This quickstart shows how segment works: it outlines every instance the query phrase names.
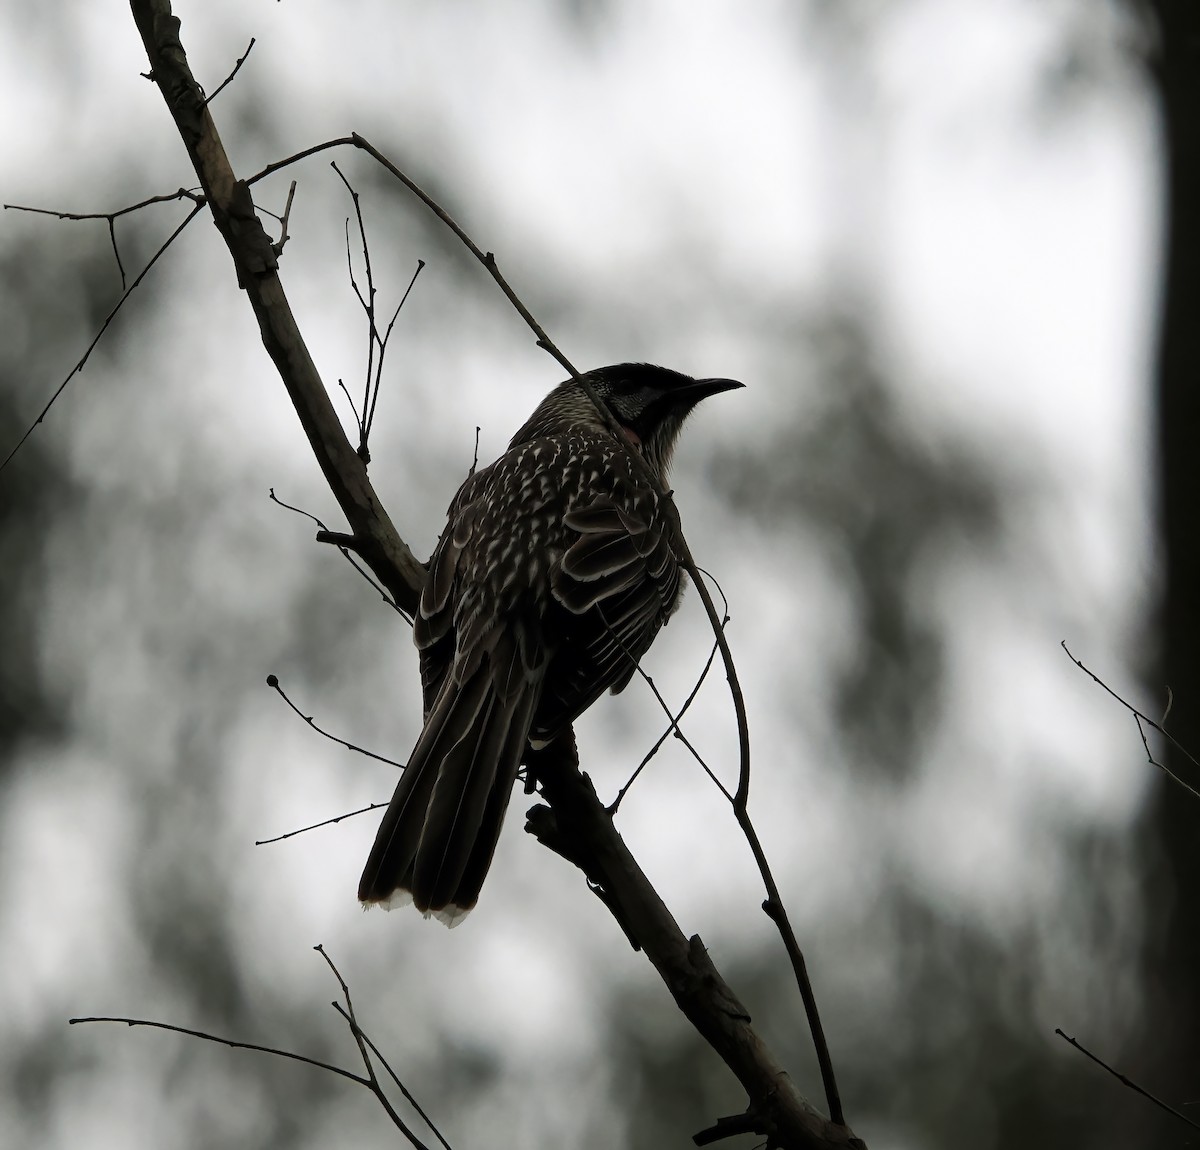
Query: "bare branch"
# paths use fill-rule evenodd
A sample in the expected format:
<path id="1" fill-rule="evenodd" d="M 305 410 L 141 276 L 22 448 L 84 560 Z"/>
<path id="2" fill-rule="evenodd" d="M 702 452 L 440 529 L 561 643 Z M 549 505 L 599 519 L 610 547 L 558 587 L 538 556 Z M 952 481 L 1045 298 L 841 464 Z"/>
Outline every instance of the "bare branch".
<path id="1" fill-rule="evenodd" d="M 381 1086 L 375 1073 L 368 1048 L 366 1036 L 358 1024 L 348 986 L 338 969 L 320 943 L 314 948 L 326 962 L 340 985 L 346 1005 L 345 1011 L 336 1001 L 332 1004 L 347 1022 L 360 1053 L 371 1089 L 395 1125 L 405 1136 L 416 1150 L 429 1150 L 402 1119 L 392 1106 Z M 415 1101 L 406 1089 L 400 1084 L 404 1095 L 416 1106 Z M 432 1125 L 418 1106 L 418 1111 L 432 1129 Z M 399 1079 L 393 1074 L 393 1078 L 399 1085 Z"/>
<path id="2" fill-rule="evenodd" d="M 345 226 L 348 275 L 355 295 L 367 319 L 368 349 L 361 414 L 343 381 L 339 378 L 339 386 L 346 395 L 357 423 L 359 432 L 358 454 L 366 466 L 370 464 L 369 437 L 373 424 L 383 376 L 383 369 L 388 343 L 400 312 L 425 264 L 425 260 L 419 260 L 415 271 L 384 332 L 380 333 L 376 318 L 377 290 L 375 286 L 368 242 L 360 196 L 335 161 L 331 166 L 351 196 L 361 243 L 367 288 L 365 297 L 356 280 L 351 256 L 348 218 Z"/>
<path id="3" fill-rule="evenodd" d="M 357 133 L 351 133 L 351 142 L 373 158 L 415 195 L 449 228 L 490 273 L 507 298 L 536 336 L 538 345 L 548 352 L 574 377 L 580 375 L 566 357 L 556 346 L 516 294 L 499 271 L 493 254 L 483 252 L 445 210 L 368 141 Z"/>
<path id="4" fill-rule="evenodd" d="M 279 499 L 272 488 L 269 492 L 269 498 L 280 507 L 309 519 L 316 523 L 319 529 L 315 538 L 317 542 L 330 543 L 337 546 L 342 555 L 356 572 L 378 593 L 385 604 L 411 624 L 412 620 L 411 614 L 394 601 L 384 587 L 375 581 L 371 576 L 356 560 L 351 551 L 357 552 L 359 545 L 358 537 L 329 531 L 320 519 L 308 512 L 293 506 Z"/>
<path id="5" fill-rule="evenodd" d="M 244 54 L 236 60 L 235 66 L 230 73 L 222 82 L 204 101 L 206 105 L 211 104 L 224 88 L 230 84 L 245 62 L 256 43 L 256 39 L 252 37 Z"/>
<path id="6" fill-rule="evenodd" d="M 172 14 L 169 0 L 131 0 L 131 7 L 151 65 L 151 72 L 185 145 L 218 228 L 232 256 L 240 284 L 254 308 L 264 345 L 280 373 L 322 472 L 360 544 L 357 551 L 399 605 L 412 612 L 425 580 L 425 571 L 396 530 L 368 478 L 364 465 L 349 443 L 293 315 L 278 274 L 278 259 L 257 216 L 247 184 L 236 177 L 200 88 L 191 71 L 179 35 L 179 20 Z"/>
<path id="7" fill-rule="evenodd" d="M 1066 1035 L 1062 1029 L 1056 1027 L 1054 1033 L 1118 1080 L 1125 1086 L 1148 1100 L 1158 1107 L 1194 1129 L 1200 1130 L 1200 1125 L 1176 1109 L 1167 1104 L 1126 1076 L 1109 1065 L 1072 1037 Z"/>
<path id="8" fill-rule="evenodd" d="M 1193 765 L 1200 767 L 1200 760 L 1160 724 L 1146 715 L 1122 697 L 1071 653 L 1064 639 L 1060 645 L 1072 662 L 1134 716 L 1147 756 L 1148 763 L 1162 771 L 1172 781 L 1196 798 L 1200 799 L 1200 790 L 1190 784 L 1164 764 L 1156 759 L 1150 749 L 1142 724 L 1144 723 L 1160 734 Z M 1168 687 L 1168 704 L 1164 714 L 1164 722 L 1170 711 L 1173 698 Z"/>
<path id="9" fill-rule="evenodd" d="M 336 148 L 355 145 L 351 136 L 337 138 L 317 144 L 278 161 L 273 162 L 245 180 L 246 187 L 250 187 L 267 177 L 277 172 L 322 152 Z"/>
<path id="10" fill-rule="evenodd" d="M 388 1114 L 393 1123 L 416 1150 L 430 1150 L 427 1146 L 404 1121 L 393 1107 L 375 1073 L 370 1054 L 374 1053 L 405 1097 L 436 1136 L 446 1150 L 451 1150 L 448 1143 L 359 1025 L 355 1016 L 348 986 L 322 945 L 314 948 L 328 964 L 340 986 L 346 1003 L 344 1011 L 339 1003 L 332 1004 L 347 1022 L 367 1072 L 365 1077 L 337 1065 L 279 1048 L 218 1036 L 208 1032 L 152 1020 L 111 1016 L 74 1017 L 68 1020 L 70 1025 L 104 1022 L 120 1023 L 130 1027 L 144 1027 L 180 1034 L 232 1048 L 263 1053 L 317 1068 L 344 1078 L 369 1090 Z"/>
<path id="11" fill-rule="evenodd" d="M 387 803 L 375 803 L 311 824 L 293 830 L 264 840 L 255 840 L 254 845 L 257 846 L 274 844 L 323 827 L 337 824 L 349 818 L 386 807 Z"/>
<path id="12" fill-rule="evenodd" d="M 280 239 L 272 244 L 272 249 L 276 256 L 280 256 L 289 238 L 288 227 L 292 207 L 297 186 L 297 181 L 291 180 L 283 214 L 279 217 L 281 228 Z"/>
<path id="13" fill-rule="evenodd" d="M 115 225 L 116 219 L 157 203 L 174 202 L 180 199 L 189 199 L 197 208 L 204 205 L 204 197 L 181 187 L 174 193 L 151 196 L 137 203 L 112 212 L 75 213 L 14 204 L 3 204 L 4 209 L 51 216 L 58 219 L 71 221 L 106 220 L 111 245 L 121 278 L 122 289 L 126 289 L 126 274 L 116 238 Z"/>
<path id="14" fill-rule="evenodd" d="M 358 453 L 366 465 L 369 461 L 366 415 L 370 407 L 375 347 L 380 341 L 375 319 L 375 303 L 376 295 L 369 249 L 359 195 L 336 163 L 332 161 L 331 166 L 350 194 L 355 212 L 362 249 L 367 288 L 365 299 L 355 279 L 350 250 L 349 231 L 349 220 L 346 221 L 346 250 L 349 278 L 356 297 L 368 321 L 368 353 L 365 376 L 362 416 L 357 415 L 360 439 Z"/>
<path id="15" fill-rule="evenodd" d="M 732 796 L 699 755 L 695 748 L 683 736 L 678 724 L 689 709 L 706 679 L 718 650 L 714 642 L 707 659 L 691 691 L 678 711 L 673 714 L 666 706 L 660 695 L 659 700 L 667 709 L 668 725 L 639 763 L 607 809 L 610 816 L 615 815 L 629 790 L 644 769 L 655 756 L 669 737 L 674 734 L 684 743 L 728 801 Z M 658 694 L 652 680 L 645 676 L 657 696 Z M 638 671 L 644 675 L 639 663 Z"/>
<path id="16" fill-rule="evenodd" d="M 223 1037 L 206 1032 L 152 1020 L 111 1016 L 91 1016 L 87 1017 L 74 1017 L 67 1020 L 69 1025 L 106 1022 L 124 1024 L 131 1028 L 144 1027 L 176 1033 L 237 1049 L 255 1051 L 298 1062 L 338 1075 L 369 1089 L 371 1085 L 369 1080 L 346 1069 L 323 1061 L 277 1048 Z"/>
<path id="17" fill-rule="evenodd" d="M 266 682 L 284 701 L 291 710 L 298 716 L 314 731 L 323 737 L 344 747 L 349 750 L 403 770 L 404 764 L 358 746 L 321 728 L 310 715 L 305 715 L 293 702 L 283 689 L 277 676 L 272 673 L 267 676 Z"/>
<path id="18" fill-rule="evenodd" d="M 364 435 L 368 437 L 374 422 L 375 413 L 381 387 L 384 360 L 389 340 L 398 317 L 414 286 L 419 275 L 425 264 L 424 259 L 418 259 L 417 267 L 398 304 L 379 343 L 379 357 L 376 369 L 376 376 L 369 411 L 366 415 Z"/>
<path id="19" fill-rule="evenodd" d="M 78 361 L 56 389 L 40 413 L 0 463 L 0 472 L 4 469 L 43 421 L 54 404 L 73 378 L 81 372 L 91 354 L 132 292 L 139 286 L 154 265 L 202 209 L 204 201 L 200 199 L 186 217 L 154 254 L 134 281 L 123 292 L 118 301 L 106 316 L 97 332 Z"/>
<path id="20" fill-rule="evenodd" d="M 630 937 L 654 965 L 682 1012 L 734 1073 L 746 1091 L 756 1132 L 769 1134 L 773 1147 L 863 1147 L 863 1143 L 843 1124 L 827 1120 L 805 1100 L 751 1025 L 749 1015 L 713 964 L 699 936 L 687 938 L 613 826 L 588 777 L 575 769 L 573 738 L 563 738 L 528 756 L 549 807 L 536 806 L 530 811 L 528 829 L 553 849 L 568 843 L 570 861 L 580 867 Z"/>

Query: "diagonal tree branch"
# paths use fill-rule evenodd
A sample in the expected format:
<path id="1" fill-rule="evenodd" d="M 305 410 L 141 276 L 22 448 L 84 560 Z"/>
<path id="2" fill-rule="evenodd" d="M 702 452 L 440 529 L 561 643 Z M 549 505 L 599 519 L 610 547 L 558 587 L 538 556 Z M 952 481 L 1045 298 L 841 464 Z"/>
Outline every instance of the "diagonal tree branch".
<path id="1" fill-rule="evenodd" d="M 131 8 L 151 65 L 151 75 L 161 91 L 185 145 L 218 228 L 233 258 L 240 285 L 246 292 L 258 321 L 263 341 L 290 396 L 316 459 L 353 532 L 358 552 L 399 606 L 412 613 L 425 579 L 424 568 L 398 534 L 367 476 L 366 467 L 350 445 L 296 322 L 278 274 L 278 259 L 257 216 L 247 184 L 236 178 L 201 89 L 191 71 L 179 37 L 180 20 L 172 14 L 169 0 L 131 0 Z"/>
<path id="2" fill-rule="evenodd" d="M 698 934 L 687 938 L 615 828 L 588 777 L 578 771 L 573 735 L 569 734 L 529 757 L 550 807 L 535 806 L 527 813 L 528 827 L 539 840 L 580 867 L 636 947 L 644 951 L 686 1017 L 737 1077 L 749 1098 L 749 1108 L 736 1124 L 722 1119 L 722 1137 L 749 1130 L 768 1136 L 767 1146 L 791 1148 L 865 1147 L 847 1126 L 827 1120 L 799 1092 L 791 1078 L 751 1025 L 751 1016 L 717 970 Z"/>

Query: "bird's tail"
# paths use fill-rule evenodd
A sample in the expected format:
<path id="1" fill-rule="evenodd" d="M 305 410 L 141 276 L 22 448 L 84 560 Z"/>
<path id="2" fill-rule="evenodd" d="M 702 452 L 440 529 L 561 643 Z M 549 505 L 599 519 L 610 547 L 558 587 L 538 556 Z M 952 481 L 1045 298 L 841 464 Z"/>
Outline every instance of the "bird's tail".
<path id="1" fill-rule="evenodd" d="M 364 904 L 380 904 L 390 909 L 411 902 L 426 915 L 432 914 L 450 926 L 456 925 L 475 904 L 495 850 L 510 795 L 527 741 L 540 684 L 526 680 L 510 693 L 497 691 L 489 661 L 483 658 L 462 684 L 455 684 L 453 674 L 447 676 L 383 818 L 359 884 L 358 897 Z"/>

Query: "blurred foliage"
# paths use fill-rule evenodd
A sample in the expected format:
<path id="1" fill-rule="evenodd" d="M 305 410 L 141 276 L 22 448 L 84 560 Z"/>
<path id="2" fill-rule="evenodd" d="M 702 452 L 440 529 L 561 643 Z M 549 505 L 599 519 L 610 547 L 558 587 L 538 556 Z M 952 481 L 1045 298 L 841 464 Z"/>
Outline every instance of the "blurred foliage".
<path id="1" fill-rule="evenodd" d="M 0 672 L 0 786 L 6 784 L 18 743 L 27 739 L 53 739 L 63 735 L 67 700 L 55 697 L 38 656 L 39 625 L 46 586 L 48 524 L 79 492 L 48 447 L 45 436 L 35 433 L 0 474 L 0 635 L 4 635 Z M 99 322 L 97 296 L 100 284 L 111 274 L 111 257 L 96 243 L 84 251 L 63 236 L 58 243 L 44 247 L 27 241 L 0 250 L 0 313 L 4 315 L 5 337 L 0 343 L 0 459 L 7 455 L 29 428 L 31 403 L 27 401 L 34 380 L 65 374 L 69 367 L 58 354 L 63 332 L 55 329 L 62 316 L 71 335 Z"/>
<path id="2" fill-rule="evenodd" d="M 964 543 L 979 551 L 998 546 L 1003 492 L 981 458 L 949 439 L 933 444 L 900 416 L 893 383 L 882 372 L 868 331 L 847 313 L 811 321 L 809 342 L 796 352 L 806 374 L 822 380 L 821 400 L 781 418 L 757 453 L 729 452 L 718 461 L 717 480 L 741 515 L 753 516 L 763 528 L 807 537 L 840 573 L 857 617 L 837 671 L 835 724 L 855 767 L 901 783 L 919 768 L 922 737 L 935 728 L 943 693 L 942 623 L 920 603 L 920 584 L 931 569 L 952 560 L 954 549 Z"/>

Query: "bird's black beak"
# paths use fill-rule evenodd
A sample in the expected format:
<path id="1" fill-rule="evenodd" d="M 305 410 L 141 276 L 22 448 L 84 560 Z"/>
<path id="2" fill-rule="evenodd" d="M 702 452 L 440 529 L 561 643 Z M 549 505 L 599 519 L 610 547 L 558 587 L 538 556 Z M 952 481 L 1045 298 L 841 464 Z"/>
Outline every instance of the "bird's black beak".
<path id="1" fill-rule="evenodd" d="M 696 403 L 703 399 L 716 394 L 742 388 L 746 385 L 739 381 L 723 378 L 709 378 L 696 380 L 682 388 L 675 389 L 674 394 L 682 397 L 686 397 L 689 402 Z"/>

